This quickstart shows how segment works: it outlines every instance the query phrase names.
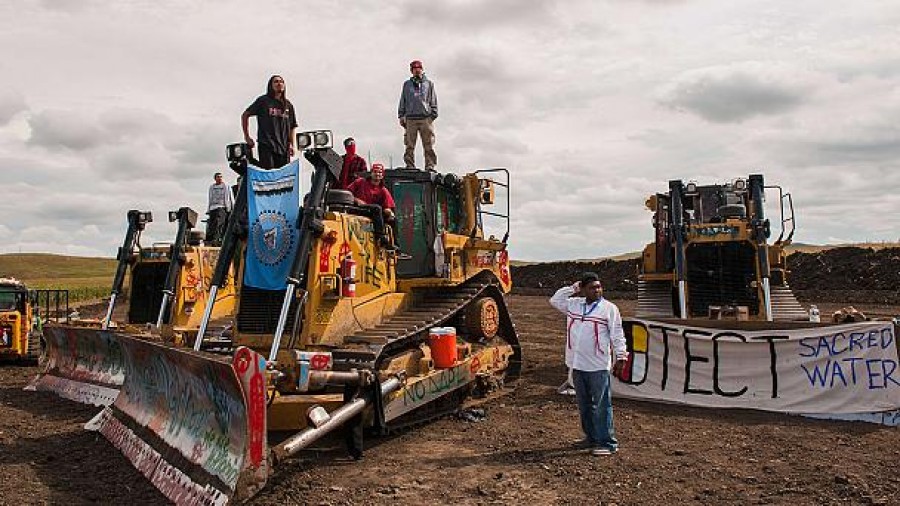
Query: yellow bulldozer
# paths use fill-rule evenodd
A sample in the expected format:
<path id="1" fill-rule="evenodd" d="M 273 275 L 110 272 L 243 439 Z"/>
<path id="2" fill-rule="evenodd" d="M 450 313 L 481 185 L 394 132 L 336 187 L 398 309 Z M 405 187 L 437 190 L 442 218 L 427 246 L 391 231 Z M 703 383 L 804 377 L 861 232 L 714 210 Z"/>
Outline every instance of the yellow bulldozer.
<path id="1" fill-rule="evenodd" d="M 638 284 L 637 318 L 726 318 L 769 321 L 807 319 L 807 314 L 788 286 L 785 248 L 791 243 L 795 227 L 792 198 L 779 186 L 766 186 L 762 175 L 757 174 L 720 184 L 703 185 L 675 180 L 669 182 L 669 192 L 652 195 L 645 204 L 652 213 L 656 240 L 644 247 Z M 765 193 L 767 189 L 778 196 L 780 235 L 770 244 L 771 224 L 765 213 Z"/>
<path id="2" fill-rule="evenodd" d="M 150 211 L 130 210 L 127 214 L 127 227 L 124 241 L 117 254 L 118 261 L 105 317 L 101 319 L 73 319 L 64 331 L 48 332 L 44 338 L 48 353 L 42 373 L 29 384 L 28 389 L 52 391 L 68 399 L 96 405 L 109 405 L 115 400 L 124 378 L 124 365 L 118 343 L 110 333 L 95 330 L 113 330 L 180 345 L 193 342 L 208 302 L 209 284 L 219 253 L 219 247 L 204 245 L 202 232 L 193 230 L 197 223 L 198 214 L 186 206 L 168 214 L 169 221 L 178 224 L 174 242 L 141 246 L 141 234 L 154 219 Z M 235 301 L 232 271 L 228 269 L 226 279 L 216 298 L 216 310 L 212 314 L 212 334 L 207 340 L 207 347 L 214 349 L 229 349 L 230 318 L 234 311 Z M 114 311 L 121 294 L 128 294 L 125 320 L 114 320 Z"/>
<path id="3" fill-rule="evenodd" d="M 888 321 L 866 320 L 861 315 L 851 316 L 850 321 L 822 321 L 814 305 L 807 312 L 788 287 L 788 260 L 785 249 L 791 242 L 796 228 L 792 197 L 779 186 L 766 185 L 762 175 L 756 174 L 719 184 L 699 185 L 694 182 L 670 181 L 668 192 L 655 194 L 646 201 L 652 213 L 656 239 L 643 250 L 636 317 L 622 319 L 629 357 L 613 386 L 615 396 L 717 409 L 729 408 L 765 410 L 828 419 L 863 421 L 895 426 L 900 415 L 900 395 L 893 375 L 897 370 L 896 323 Z"/>
<path id="4" fill-rule="evenodd" d="M 42 354 L 42 325 L 48 321 L 65 321 L 68 317 L 68 291 L 51 289 L 29 290 L 24 282 L 11 277 L 0 277 L 0 361 L 36 362 Z"/>
<path id="5" fill-rule="evenodd" d="M 216 303 L 207 304 L 192 349 L 121 331 L 47 327 L 52 335 L 76 334 L 87 356 L 74 357 L 84 370 L 101 371 L 111 362 L 120 362 L 124 382 L 115 400 L 86 426 L 103 434 L 169 499 L 180 504 L 218 504 L 249 498 L 263 487 L 276 465 L 341 426 L 381 433 L 430 420 L 458 409 L 467 397 L 497 390 L 520 375 L 522 351 L 503 296 L 512 288 L 507 250 L 509 173 L 504 169 L 477 170 L 464 176 L 403 169 L 387 170 L 385 180 L 396 201 L 396 222 L 381 228 L 380 209 L 359 205 L 348 191 L 332 189 L 341 171 L 341 157 L 331 149 L 329 131 L 300 133 L 297 142 L 314 171 L 308 194 L 285 207 L 252 211 L 253 195 L 298 191 L 299 172 L 267 171 L 248 166 L 248 146 L 241 144 L 228 146 L 230 166 L 241 176 L 240 187 L 210 283 L 209 301 L 217 301 L 229 267 L 235 264 L 237 299 L 232 336 L 233 353 L 227 356 L 203 352 Z M 262 264 L 263 271 L 286 267 L 278 288 L 261 288 L 255 279 Z M 504 237 L 485 236 L 485 217 L 505 224 Z M 494 210 L 496 192 L 506 192 L 506 212 Z M 279 444 L 268 445 L 270 431 L 279 433 Z"/>
<path id="6" fill-rule="evenodd" d="M 165 341 L 181 345 L 194 342 L 208 300 L 209 284 L 221 248 L 206 243 L 203 231 L 195 229 L 199 215 L 188 206 L 168 213 L 169 221 L 178 224 L 174 242 L 141 247 L 137 238 L 130 254 L 119 254 L 119 264 L 112 294 L 114 296 L 121 290 L 129 293 L 126 325 L 130 326 L 129 332 L 137 331 L 136 327 L 148 328 L 157 336 Z M 229 269 L 228 277 L 217 294 L 215 312 L 211 315 L 218 339 L 208 339 L 209 346 L 228 346 L 229 340 L 221 334 L 227 328 L 235 306 L 233 275 Z M 149 212 L 129 211 L 129 225 L 153 218 Z M 130 266 L 130 273 L 122 288 L 119 273 L 126 265 Z M 116 324 L 112 319 L 112 309 L 115 303 L 112 296 L 104 323 Z"/>

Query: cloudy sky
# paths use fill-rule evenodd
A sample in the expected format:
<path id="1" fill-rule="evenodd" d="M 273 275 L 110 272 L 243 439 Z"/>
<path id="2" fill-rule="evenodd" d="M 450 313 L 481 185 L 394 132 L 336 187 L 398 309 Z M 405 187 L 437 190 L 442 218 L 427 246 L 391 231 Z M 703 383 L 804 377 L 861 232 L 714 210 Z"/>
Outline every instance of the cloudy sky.
<path id="1" fill-rule="evenodd" d="M 127 209 L 152 210 L 157 217 L 142 242 L 165 241 L 175 234 L 164 214 L 185 204 L 202 211 L 213 171 L 226 169 L 223 146 L 241 139 L 239 114 L 263 90 L 269 74 L 283 74 L 303 129 L 331 128 L 338 139 L 352 134 L 372 160 L 400 163 L 403 146 L 396 115 L 397 98 L 411 59 L 421 59 L 438 92 L 441 115 L 436 124 L 439 169 L 462 173 L 475 168 L 508 167 L 512 174 L 512 257 L 524 260 L 587 258 L 638 250 L 653 237 L 643 200 L 673 179 L 719 182 L 758 172 L 793 192 L 800 242 L 821 243 L 899 240 L 900 222 L 900 7 L 895 0 L 854 2 L 830 0 L 756 1 L 685 0 L 506 0 L 267 2 L 176 0 L 101 1 L 97 0 L 21 0 L 0 3 L 0 16 L 6 20 L 0 42 L 0 166 L 4 181 L 0 203 L 0 252 L 43 252 L 112 257 L 123 236 Z"/>

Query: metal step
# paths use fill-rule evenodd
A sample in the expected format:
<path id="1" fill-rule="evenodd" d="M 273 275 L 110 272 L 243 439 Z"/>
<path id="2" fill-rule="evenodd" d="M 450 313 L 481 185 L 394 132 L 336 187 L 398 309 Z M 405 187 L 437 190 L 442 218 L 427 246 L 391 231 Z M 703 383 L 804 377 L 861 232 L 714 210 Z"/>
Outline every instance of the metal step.
<path id="1" fill-rule="evenodd" d="M 773 320 L 786 321 L 808 320 L 809 316 L 807 312 L 797 299 L 788 285 L 771 286 L 770 290 L 772 305 Z"/>
<path id="2" fill-rule="evenodd" d="M 673 318 L 674 314 L 672 308 L 671 282 L 667 281 L 652 281 L 638 280 L 638 305 L 635 315 L 640 318 Z"/>

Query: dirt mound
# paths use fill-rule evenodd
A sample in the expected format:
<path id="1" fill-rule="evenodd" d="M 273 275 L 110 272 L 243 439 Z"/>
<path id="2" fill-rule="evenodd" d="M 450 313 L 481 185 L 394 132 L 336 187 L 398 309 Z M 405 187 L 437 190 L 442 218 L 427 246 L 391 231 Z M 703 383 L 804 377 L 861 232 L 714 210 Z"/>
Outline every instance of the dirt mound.
<path id="1" fill-rule="evenodd" d="M 788 283 L 801 301 L 847 302 L 885 304 L 900 304 L 900 248 L 877 249 L 852 247 L 840 247 L 813 253 L 794 253 L 788 257 Z M 621 261 L 607 260 L 599 262 L 555 262 L 512 267 L 512 274 L 515 293 L 549 295 L 559 287 L 578 279 L 583 271 L 595 271 L 600 276 L 607 294 L 621 298 L 636 298 L 639 258 Z"/>
<path id="2" fill-rule="evenodd" d="M 844 247 L 813 253 L 796 253 L 788 256 L 788 282 L 801 299 L 838 302 L 849 300 L 874 303 L 894 304 L 900 301 L 900 248 L 886 248 L 877 250 L 870 248 Z"/>
<path id="3" fill-rule="evenodd" d="M 607 294 L 618 294 L 620 298 L 636 298 L 637 292 L 637 278 L 639 266 L 639 259 L 621 260 L 605 260 L 598 262 L 554 262 L 511 267 L 515 293 L 537 295 L 551 295 L 560 287 L 578 280 L 585 271 L 597 272 Z"/>

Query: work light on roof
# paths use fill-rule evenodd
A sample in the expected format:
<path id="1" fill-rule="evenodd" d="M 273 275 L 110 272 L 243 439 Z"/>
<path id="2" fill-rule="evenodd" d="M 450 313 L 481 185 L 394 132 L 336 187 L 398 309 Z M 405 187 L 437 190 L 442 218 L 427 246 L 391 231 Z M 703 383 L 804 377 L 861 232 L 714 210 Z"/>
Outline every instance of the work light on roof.
<path id="1" fill-rule="evenodd" d="M 297 133 L 297 144 L 299 148 L 304 150 L 309 148 L 312 144 L 312 138 L 311 133 L 307 132 Z"/>
<path id="2" fill-rule="evenodd" d="M 332 146 L 332 136 L 330 131 L 317 131 L 314 136 L 314 143 L 316 148 L 326 148 Z"/>
<path id="3" fill-rule="evenodd" d="M 746 191 L 747 187 L 747 181 L 739 178 L 740 179 L 736 179 L 733 183 L 733 189 L 737 192 L 742 192 Z"/>
<path id="4" fill-rule="evenodd" d="M 247 156 L 249 149 L 247 143 L 237 143 L 235 144 L 231 144 L 226 147 L 227 160 L 231 162 L 243 160 Z"/>
<path id="5" fill-rule="evenodd" d="M 697 186 L 696 182 L 692 181 L 689 181 L 685 187 L 685 194 L 688 195 L 696 195 L 697 193 Z"/>
<path id="6" fill-rule="evenodd" d="M 320 149 L 331 148 L 333 145 L 333 136 L 331 131 L 327 130 L 320 130 L 318 131 L 312 131 L 302 132 L 297 134 L 297 145 L 301 150 L 312 149 Z"/>

